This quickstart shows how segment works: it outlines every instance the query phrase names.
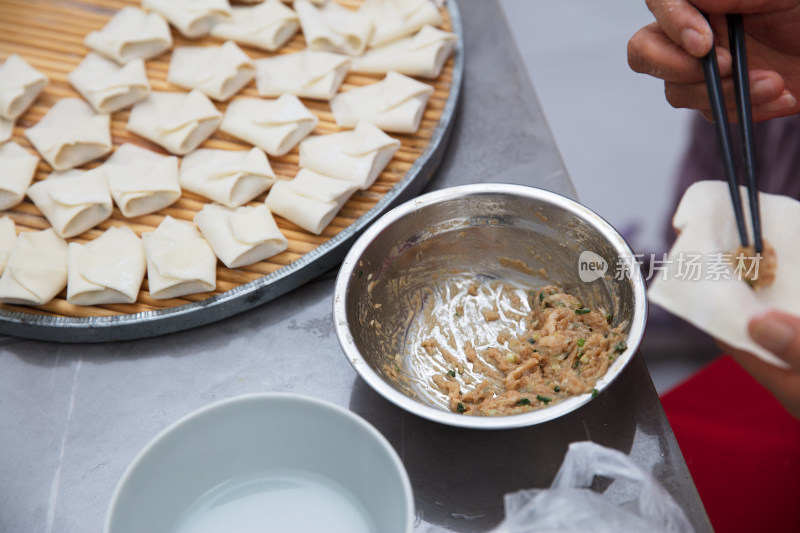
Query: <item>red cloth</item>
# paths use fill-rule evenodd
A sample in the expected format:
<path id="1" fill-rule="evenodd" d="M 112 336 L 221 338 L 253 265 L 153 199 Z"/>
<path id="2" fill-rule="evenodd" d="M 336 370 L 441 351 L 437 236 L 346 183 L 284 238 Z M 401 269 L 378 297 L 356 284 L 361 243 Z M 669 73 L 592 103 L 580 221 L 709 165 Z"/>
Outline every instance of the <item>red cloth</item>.
<path id="1" fill-rule="evenodd" d="M 789 415 L 774 397 L 728 356 L 723 356 L 662 397 L 662 403 L 712 524 L 717 533 L 750 533 L 761 532 L 800 533 L 800 422 Z"/>

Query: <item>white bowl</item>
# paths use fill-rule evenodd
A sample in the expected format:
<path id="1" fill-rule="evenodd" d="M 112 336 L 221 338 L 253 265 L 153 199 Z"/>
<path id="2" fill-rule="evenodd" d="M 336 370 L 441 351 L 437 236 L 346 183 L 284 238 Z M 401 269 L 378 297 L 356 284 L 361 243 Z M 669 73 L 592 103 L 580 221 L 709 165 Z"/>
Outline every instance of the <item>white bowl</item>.
<path id="1" fill-rule="evenodd" d="M 165 430 L 146 446 L 124 473 L 112 497 L 103 532 L 107 533 L 247 533 L 266 530 L 277 533 L 309 533 L 314 530 L 329 533 L 411 533 L 413 526 L 413 497 L 407 473 L 393 448 L 377 430 L 352 412 L 320 400 L 289 394 L 252 394 L 221 401 L 192 413 Z"/>

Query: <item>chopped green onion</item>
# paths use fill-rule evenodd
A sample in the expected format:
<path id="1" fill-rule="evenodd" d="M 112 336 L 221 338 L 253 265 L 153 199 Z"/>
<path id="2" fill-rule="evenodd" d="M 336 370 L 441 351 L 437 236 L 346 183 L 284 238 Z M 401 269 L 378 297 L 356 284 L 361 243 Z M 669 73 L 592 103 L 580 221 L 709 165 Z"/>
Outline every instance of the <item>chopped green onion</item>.
<path id="1" fill-rule="evenodd" d="M 584 346 L 586 341 L 585 338 L 579 338 L 577 341 L 577 346 L 582 347 Z"/>
<path id="2" fill-rule="evenodd" d="M 452 369 L 447 372 L 447 375 L 454 378 L 456 375 L 455 370 L 452 370 Z"/>
<path id="3" fill-rule="evenodd" d="M 539 294 L 539 302 L 541 303 L 544 299 L 544 294 L 545 293 L 541 292 Z"/>
<path id="4" fill-rule="evenodd" d="M 363 270 L 359 270 L 358 272 L 358 276 L 360 279 L 363 275 Z"/>
<path id="5" fill-rule="evenodd" d="M 597 397 L 599 393 L 598 389 L 594 388 L 593 388 L 591 392 L 591 396 L 592 398 L 596 398 Z"/>
<path id="6" fill-rule="evenodd" d="M 575 310 L 575 314 L 579 315 L 583 315 L 587 314 L 591 312 L 591 309 L 589 308 L 582 307 Z"/>
<path id="7" fill-rule="evenodd" d="M 554 388 L 554 392 L 560 392 L 561 390 L 561 389 L 557 384 Z"/>
<path id="8" fill-rule="evenodd" d="M 606 320 L 609 325 L 612 323 L 613 317 L 610 313 L 607 313 L 606 316 Z"/>
<path id="9" fill-rule="evenodd" d="M 456 409 L 458 413 L 462 413 L 465 412 L 466 408 L 464 404 L 460 402 L 457 405 L 457 409 Z"/>
<path id="10" fill-rule="evenodd" d="M 528 339 L 528 342 L 531 344 L 535 344 L 536 342 L 536 340 L 532 337 Z"/>
<path id="11" fill-rule="evenodd" d="M 457 311 L 453 314 L 457 317 L 460 317 L 460 315 L 458 311 Z"/>
<path id="12" fill-rule="evenodd" d="M 578 356 L 576 356 L 575 360 L 572 366 L 573 369 L 577 369 L 579 366 L 581 362 L 581 358 Z"/>
<path id="13" fill-rule="evenodd" d="M 530 400 L 527 398 L 523 398 L 519 400 L 516 403 L 517 406 L 526 406 L 531 404 Z"/>
<path id="14" fill-rule="evenodd" d="M 537 395 L 536 398 L 537 400 L 546 404 L 552 401 L 552 399 L 551 398 L 539 395 Z"/>
<path id="15" fill-rule="evenodd" d="M 625 341 L 620 341 L 615 345 L 614 349 L 616 353 L 620 353 L 624 352 L 627 348 L 627 345 Z"/>

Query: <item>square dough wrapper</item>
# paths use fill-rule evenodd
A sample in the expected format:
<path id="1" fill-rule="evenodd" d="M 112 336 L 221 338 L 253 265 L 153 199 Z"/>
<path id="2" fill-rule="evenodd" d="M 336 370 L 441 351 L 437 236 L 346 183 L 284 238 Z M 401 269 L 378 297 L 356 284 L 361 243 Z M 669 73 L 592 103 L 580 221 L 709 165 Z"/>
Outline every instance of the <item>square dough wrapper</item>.
<path id="1" fill-rule="evenodd" d="M 440 75 L 445 62 L 452 53 L 457 42 L 457 36 L 453 33 L 443 31 L 426 24 L 415 36 L 401 39 L 366 51 L 362 56 L 353 58 L 350 70 L 355 72 L 372 73 L 386 73 L 393 71 L 410 76 L 430 78 L 436 78 Z"/>
<path id="2" fill-rule="evenodd" d="M 215 23 L 230 17 L 230 7 L 227 0 L 142 0 L 142 7 L 160 14 L 167 20 L 184 36 L 191 39 L 207 35 Z"/>
<path id="3" fill-rule="evenodd" d="M 398 73 L 390 72 L 382 81 L 340 93 L 331 100 L 331 106 L 337 125 L 344 128 L 354 128 L 359 121 L 363 120 L 371 123 L 384 131 L 413 134 L 418 130 L 423 113 L 435 88 Z"/>
<path id="4" fill-rule="evenodd" d="M 204 292 L 213 291 L 216 287 L 216 269 L 217 259 L 212 248 L 192 223 L 176 220 L 168 215 L 154 232 L 147 232 L 142 234 L 147 262 L 148 282 L 151 297 L 155 299 L 166 299 Z"/>
<path id="5" fill-rule="evenodd" d="M 261 96 L 278 97 L 286 93 L 302 97 L 327 101 L 331 100 L 336 94 L 349 69 L 350 58 L 339 54 L 308 50 L 279 55 L 255 61 L 257 71 L 256 76 L 257 89 Z"/>
<path id="6" fill-rule="evenodd" d="M 136 302 L 146 269 L 144 249 L 141 239 L 127 226 L 109 228 L 99 237 L 85 244 L 79 244 L 74 242 L 69 244 L 69 266 L 67 299 L 69 303 L 86 306 Z"/>
<path id="7" fill-rule="evenodd" d="M 132 144 L 124 144 L 119 147 L 100 168 L 105 172 L 112 197 L 124 216 L 129 218 L 136 217 L 155 212 L 172 204 L 180 198 L 181 192 L 178 174 L 178 158 L 174 156 L 165 156 Z"/>
<path id="8" fill-rule="evenodd" d="M 40 158 L 31 154 L 15 142 L 9 142 L 0 146 L 0 183 L 0 210 L 6 210 L 19 204 L 24 198 L 25 194 L 33 179 Z"/>
<path id="9" fill-rule="evenodd" d="M 229 268 L 237 268 L 255 263 L 281 253 L 288 248 L 288 241 L 278 228 L 267 206 L 263 204 L 256 207 L 243 206 L 233 209 L 214 204 L 207 204 L 194 218 L 195 223 L 214 250 L 217 257 Z"/>
<path id="10" fill-rule="evenodd" d="M 154 92 L 134 106 L 130 113 L 127 129 L 163 147 L 174 154 L 183 155 L 192 151 L 215 132 L 222 120 L 222 115 L 208 98 L 200 90 L 194 90 L 188 93 Z"/>
<path id="11" fill-rule="evenodd" d="M 150 88 L 146 73 L 144 61 L 140 59 L 132 60 L 122 66 L 113 61 L 91 51 L 78 66 L 68 76 L 69 82 L 91 105 L 99 113 L 111 113 L 132 105 L 149 94 Z"/>
<path id="12" fill-rule="evenodd" d="M 800 282 L 795 274 L 796 265 L 800 263 L 800 250 L 797 246 L 797 236 L 800 232 L 800 202 L 788 197 L 763 193 L 759 195 L 761 210 L 763 236 L 776 248 L 778 265 L 774 284 L 758 291 L 751 289 L 745 282 L 738 279 L 730 262 L 716 260 L 712 254 L 734 254 L 739 242 L 727 183 L 722 181 L 704 181 L 693 184 L 685 193 L 674 216 L 673 225 L 680 233 L 667 257 L 666 272 L 657 274 L 648 292 L 651 302 L 688 321 L 700 329 L 734 347 L 752 353 L 766 361 L 779 366 L 787 366 L 784 362 L 754 342 L 748 334 L 747 325 L 750 319 L 770 309 L 777 309 L 800 317 Z M 703 259 L 700 279 L 685 279 L 689 268 L 687 258 L 700 253 Z M 707 270 L 713 262 L 729 279 L 706 279 L 709 275 Z M 745 204 L 745 220 L 750 221 L 749 209 Z"/>
<path id="13" fill-rule="evenodd" d="M 271 190 L 265 202 L 272 212 L 290 221 L 313 234 L 319 235 L 330 223 L 357 188 L 354 183 L 339 180 L 328 177 L 307 169 L 301 169 L 292 181 L 278 181 Z"/>
<path id="14" fill-rule="evenodd" d="M 34 101 L 47 84 L 48 78 L 33 68 L 22 58 L 16 54 L 11 54 L 0 67 L 0 118 L 13 123 Z"/>
<path id="15" fill-rule="evenodd" d="M 425 25 L 438 26 L 443 22 L 440 11 L 434 3 L 429 0 L 365 0 L 359 12 L 372 20 L 376 28 L 368 45 L 375 47 L 415 33 Z"/>
<path id="16" fill-rule="evenodd" d="M 400 147 L 400 141 L 392 138 L 375 126 L 366 122 L 359 122 L 354 130 L 310 137 L 300 144 L 300 166 L 333 178 L 354 183 L 361 189 L 367 189 L 372 185 Z"/>
<path id="17" fill-rule="evenodd" d="M 307 0 L 295 0 L 294 8 L 300 20 L 300 24 L 309 50 L 313 50 L 342 53 L 350 55 L 360 55 L 366 48 L 373 34 L 373 21 L 359 12 L 355 12 L 341 6 L 335 2 L 330 2 L 321 7 L 317 7 Z"/>
<path id="18" fill-rule="evenodd" d="M 182 159 L 180 171 L 180 184 L 186 190 L 205 197 L 231 208 L 237 207 L 252 200 L 269 189 L 277 179 L 264 152 L 258 147 L 250 150 L 227 150 L 205 149 L 196 150 Z"/>
<path id="19" fill-rule="evenodd" d="M 110 131 L 110 116 L 106 114 L 98 114 L 83 100 L 76 98 L 65 98 L 57 101 L 37 124 L 25 130 L 25 135 L 45 160 L 56 170 L 67 170 L 103 156 L 112 151 L 112 141 Z"/>
<path id="20" fill-rule="evenodd" d="M 0 276 L 3 272 L 7 264 L 16 240 L 16 233 L 15 224 L 11 218 L 7 216 L 3 216 L 0 220 Z"/>
<path id="21" fill-rule="evenodd" d="M 78 170 L 51 173 L 47 179 L 38 181 L 29 187 L 27 194 L 36 206 L 44 215 L 57 234 L 63 238 L 69 238 L 80 234 L 109 218 L 112 212 L 112 202 L 105 173 L 100 167 L 88 171 Z"/>
<path id="22" fill-rule="evenodd" d="M 40 232 L 21 232 L 15 241 L 6 266 L 0 279 L 0 302 L 9 304 L 30 305 L 43 305 L 49 302 L 67 286 L 68 262 L 68 244 L 56 234 L 51 227 Z"/>
<path id="23" fill-rule="evenodd" d="M 211 35 L 224 39 L 228 39 L 264 50 L 275 51 L 285 44 L 299 29 L 299 20 L 296 13 L 277 0 L 268 0 L 260 4 L 252 6 L 232 7 L 232 15 L 230 20 L 220 22 L 212 28 Z"/>
<path id="24" fill-rule="evenodd" d="M 89 48 L 102 55 L 119 63 L 124 64 L 136 59 L 144 60 L 157 56 L 171 48 L 173 43 L 169 26 L 162 16 L 154 12 L 148 13 L 138 8 L 127 6 L 118 11 L 101 30 L 91 32 L 84 38 L 84 44 Z"/>
<path id="25" fill-rule="evenodd" d="M 258 98 L 239 98 L 229 104 L 220 127 L 222 131 L 255 145 L 262 149 L 271 156 L 281 156 L 287 153 L 316 127 L 319 119 L 306 108 L 295 95 L 286 94 L 275 100 L 266 100 Z"/>
<path id="26" fill-rule="evenodd" d="M 167 81 L 188 89 L 198 89 L 210 97 L 218 101 L 226 101 L 242 89 L 255 77 L 255 66 L 248 56 L 232 41 L 227 41 L 221 46 L 176 47 L 172 54 L 167 77 Z"/>

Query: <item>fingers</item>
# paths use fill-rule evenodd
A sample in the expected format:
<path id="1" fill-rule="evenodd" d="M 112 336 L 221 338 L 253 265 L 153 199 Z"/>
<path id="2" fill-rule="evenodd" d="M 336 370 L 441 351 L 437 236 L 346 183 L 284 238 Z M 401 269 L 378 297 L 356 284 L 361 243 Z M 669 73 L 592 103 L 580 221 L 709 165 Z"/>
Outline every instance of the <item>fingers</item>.
<path id="1" fill-rule="evenodd" d="M 698 82 L 690 83 L 677 83 L 669 82 L 665 83 L 665 94 L 668 101 L 674 108 L 688 108 L 702 110 L 710 110 L 707 87 L 702 77 Z M 751 102 L 752 107 L 764 105 L 782 96 L 785 88 L 783 78 L 777 73 L 770 71 L 752 71 L 749 75 L 750 82 Z M 736 105 L 733 79 L 729 76 L 722 79 L 722 83 L 726 107 L 730 109 L 735 109 Z"/>
<path id="2" fill-rule="evenodd" d="M 796 418 L 800 419 L 800 375 L 789 369 L 781 368 L 766 362 L 749 353 L 739 350 L 728 348 L 727 353 L 758 382 L 772 393 L 785 408 Z"/>
<path id="3" fill-rule="evenodd" d="M 686 0 L 647 0 L 646 4 L 658 22 L 672 41 L 679 44 L 687 52 L 695 57 L 702 57 L 710 51 L 713 40 L 711 28 L 701 13 Z"/>
<path id="4" fill-rule="evenodd" d="M 800 318 L 777 311 L 770 311 L 752 319 L 748 326 L 749 333 L 756 342 L 788 363 L 795 372 L 800 372 Z"/>

